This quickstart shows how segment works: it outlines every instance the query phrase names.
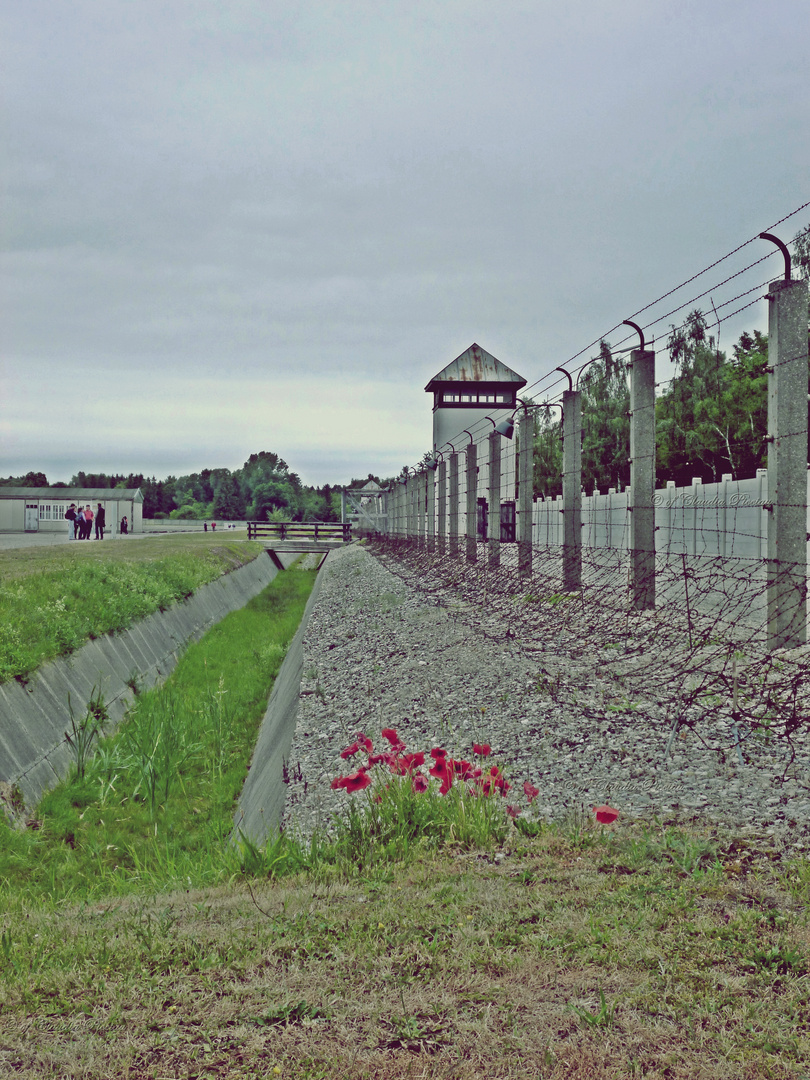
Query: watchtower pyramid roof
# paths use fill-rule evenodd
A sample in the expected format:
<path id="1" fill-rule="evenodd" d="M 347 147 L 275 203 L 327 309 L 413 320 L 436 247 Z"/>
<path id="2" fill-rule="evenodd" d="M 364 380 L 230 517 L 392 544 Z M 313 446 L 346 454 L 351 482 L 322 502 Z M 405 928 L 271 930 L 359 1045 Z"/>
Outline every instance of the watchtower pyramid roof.
<path id="1" fill-rule="evenodd" d="M 426 391 L 433 391 L 439 388 L 442 384 L 464 382 L 503 384 L 511 384 L 517 388 L 525 386 L 527 381 L 476 343 L 472 345 L 432 378 L 425 388 Z"/>

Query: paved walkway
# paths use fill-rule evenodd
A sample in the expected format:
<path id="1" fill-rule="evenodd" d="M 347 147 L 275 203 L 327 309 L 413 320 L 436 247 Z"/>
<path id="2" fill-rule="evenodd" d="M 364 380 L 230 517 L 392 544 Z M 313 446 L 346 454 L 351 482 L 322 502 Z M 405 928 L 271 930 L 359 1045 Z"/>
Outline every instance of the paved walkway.
<path id="1" fill-rule="evenodd" d="M 93 539 L 86 541 L 68 541 L 66 534 L 46 532 L 4 533 L 0 533 L 0 550 L 16 549 L 59 545 L 68 546 L 97 542 Z M 107 543 L 127 542 L 155 535 L 168 535 L 161 533 L 141 533 L 137 534 L 118 535 L 114 537 L 107 536 L 102 542 Z"/>

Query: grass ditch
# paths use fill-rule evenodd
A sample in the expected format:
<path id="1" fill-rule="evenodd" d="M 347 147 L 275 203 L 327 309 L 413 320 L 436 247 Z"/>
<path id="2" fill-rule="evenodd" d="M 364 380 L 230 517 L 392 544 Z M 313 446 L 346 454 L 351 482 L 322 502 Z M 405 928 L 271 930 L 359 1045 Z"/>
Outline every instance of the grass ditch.
<path id="1" fill-rule="evenodd" d="M 95 696 L 84 717 L 74 717 L 71 743 L 77 760 L 68 778 L 43 798 L 27 828 L 18 830 L 0 823 L 0 901 L 9 906 L 21 894 L 53 903 L 177 887 L 181 883 L 194 888 L 224 881 L 239 863 L 227 857 L 225 842 L 272 684 L 298 627 L 315 578 L 315 571 L 293 570 L 280 574 L 241 610 L 231 613 L 186 651 L 171 676 L 161 687 L 139 694 L 128 716 L 114 735 L 94 741 L 89 732 L 104 729 L 104 703 Z"/>
<path id="2" fill-rule="evenodd" d="M 90 639 L 128 628 L 134 622 L 190 596 L 198 588 L 252 560 L 265 550 L 261 543 L 229 540 L 205 534 L 189 534 L 181 536 L 67 545 L 48 549 L 17 549 L 0 552 L 0 683 L 13 678 L 24 678 L 43 663 L 81 648 Z"/>

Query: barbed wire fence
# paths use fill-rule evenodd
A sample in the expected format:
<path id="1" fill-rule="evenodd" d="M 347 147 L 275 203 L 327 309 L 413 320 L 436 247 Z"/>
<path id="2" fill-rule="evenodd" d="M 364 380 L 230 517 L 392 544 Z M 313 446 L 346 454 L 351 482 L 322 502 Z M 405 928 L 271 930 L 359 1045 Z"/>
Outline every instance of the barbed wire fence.
<path id="1" fill-rule="evenodd" d="M 707 749 L 743 760 L 746 740 L 757 736 L 784 740 L 789 766 L 797 736 L 810 730 L 810 650 L 807 644 L 808 366 L 807 284 L 790 279 L 788 262 L 784 279 L 769 285 L 768 468 L 743 481 L 726 474 L 719 483 L 655 490 L 655 351 L 645 345 L 644 332 L 714 290 L 716 285 L 642 327 L 627 319 L 632 331 L 616 347 L 638 334 L 641 342 L 630 350 L 630 483 L 625 491 L 583 493 L 581 476 L 582 404 L 579 377 L 590 360 L 568 370 L 595 342 L 528 389 L 561 390 L 562 497 L 535 501 L 532 491 L 533 406 L 519 406 L 517 438 L 508 443 L 490 416 L 404 474 L 387 495 L 387 533 L 375 537 L 375 549 L 390 568 L 457 617 L 474 620 L 480 633 L 496 641 L 514 640 L 537 656 L 539 671 L 551 696 L 577 694 L 564 675 L 566 659 L 589 663 L 604 693 L 577 705 L 584 720 L 605 718 L 605 711 L 644 711 L 669 726 L 665 757 L 675 737 L 687 730 Z M 761 299 L 760 283 L 715 307 L 718 325 Z M 721 318 L 718 312 L 752 293 L 760 295 Z M 718 283 L 724 285 L 740 276 L 741 270 Z"/>

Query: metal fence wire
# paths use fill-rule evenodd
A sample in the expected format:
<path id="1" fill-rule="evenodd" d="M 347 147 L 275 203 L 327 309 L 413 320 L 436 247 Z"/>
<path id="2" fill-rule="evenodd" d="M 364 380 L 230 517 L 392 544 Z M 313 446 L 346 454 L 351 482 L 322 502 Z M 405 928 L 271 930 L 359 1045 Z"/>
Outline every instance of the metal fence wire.
<path id="1" fill-rule="evenodd" d="M 743 480 L 725 474 L 718 483 L 655 489 L 655 354 L 643 345 L 630 352 L 630 483 L 626 488 L 583 493 L 581 482 L 582 403 L 571 381 L 562 396 L 562 497 L 532 498 L 534 430 L 528 405 L 517 408 L 514 439 L 473 427 L 395 483 L 387 495 L 387 531 L 375 538 L 376 550 L 420 589 L 441 601 L 450 589 L 462 598 L 466 609 L 477 610 L 480 630 L 498 640 L 516 638 L 536 653 L 589 660 L 596 675 L 609 671 L 611 692 L 623 685 L 628 699 L 670 728 L 670 741 L 680 729 L 692 728 L 705 745 L 742 756 L 745 740 L 755 734 L 789 741 L 810 724 L 810 653 L 807 646 L 808 436 L 807 285 L 787 279 L 771 283 L 769 294 L 768 467 Z M 604 704 L 581 704 L 582 719 L 604 715 Z"/>

